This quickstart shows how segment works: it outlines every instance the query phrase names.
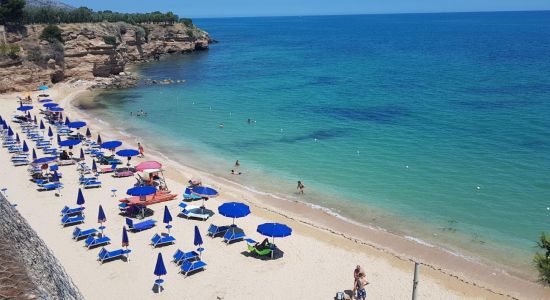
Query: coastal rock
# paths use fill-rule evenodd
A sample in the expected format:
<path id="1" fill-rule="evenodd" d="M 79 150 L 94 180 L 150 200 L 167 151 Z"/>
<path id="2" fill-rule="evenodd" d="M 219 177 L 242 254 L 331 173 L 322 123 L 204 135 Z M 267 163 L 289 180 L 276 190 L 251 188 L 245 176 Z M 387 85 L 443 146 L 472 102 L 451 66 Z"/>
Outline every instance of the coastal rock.
<path id="1" fill-rule="evenodd" d="M 127 65 L 134 62 L 145 62 L 157 60 L 162 56 L 167 54 L 184 53 L 208 49 L 210 39 L 207 33 L 193 26 L 187 26 L 181 23 L 173 24 L 150 24 L 134 25 L 123 23 L 104 23 L 58 24 L 62 31 L 63 44 L 61 49 L 56 49 L 56 45 L 40 40 L 39 37 L 45 25 L 27 25 L 22 29 L 7 32 L 7 42 L 21 46 L 21 58 L 16 60 L 10 59 L 0 59 L 0 93 L 14 91 L 22 91 L 33 90 L 39 85 L 47 85 L 68 79 L 94 80 L 100 77 L 109 78 L 111 82 L 108 86 L 124 86 L 135 84 L 134 80 L 127 78 L 123 80 L 112 80 L 111 75 L 131 75 L 123 74 Z M 28 59 L 31 55 L 45 58 L 44 62 Z M 173 82 L 161 82 L 168 85 Z"/>

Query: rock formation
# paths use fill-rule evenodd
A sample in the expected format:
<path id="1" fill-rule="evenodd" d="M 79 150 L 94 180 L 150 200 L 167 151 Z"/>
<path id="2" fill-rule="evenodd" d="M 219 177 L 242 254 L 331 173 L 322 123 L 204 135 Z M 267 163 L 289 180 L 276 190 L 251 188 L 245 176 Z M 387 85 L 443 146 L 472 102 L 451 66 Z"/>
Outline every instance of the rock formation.
<path id="1" fill-rule="evenodd" d="M 98 77 L 109 77 L 125 71 L 125 67 L 128 63 L 158 59 L 162 55 L 174 53 L 182 53 L 207 49 L 209 44 L 209 37 L 207 33 L 193 26 L 189 27 L 182 23 L 170 24 L 154 24 L 132 25 L 120 22 L 116 23 L 95 23 L 59 24 L 62 32 L 63 43 L 41 41 L 39 37 L 45 25 L 29 25 L 7 33 L 8 44 L 20 46 L 22 51 L 17 59 L 0 59 L 0 92 L 34 90 L 39 85 L 47 85 L 67 79 L 78 79 L 91 80 Z"/>

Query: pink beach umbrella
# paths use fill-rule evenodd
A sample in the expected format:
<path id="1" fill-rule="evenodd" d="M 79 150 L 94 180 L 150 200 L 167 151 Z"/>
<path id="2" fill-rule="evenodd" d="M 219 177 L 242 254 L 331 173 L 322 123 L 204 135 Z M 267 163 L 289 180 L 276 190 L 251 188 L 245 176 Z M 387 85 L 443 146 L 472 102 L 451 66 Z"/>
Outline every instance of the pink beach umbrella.
<path id="1" fill-rule="evenodd" d="M 138 171 L 143 171 L 147 169 L 160 169 L 162 168 L 162 164 L 160 162 L 154 161 L 147 161 L 145 162 L 140 163 L 134 168 Z"/>

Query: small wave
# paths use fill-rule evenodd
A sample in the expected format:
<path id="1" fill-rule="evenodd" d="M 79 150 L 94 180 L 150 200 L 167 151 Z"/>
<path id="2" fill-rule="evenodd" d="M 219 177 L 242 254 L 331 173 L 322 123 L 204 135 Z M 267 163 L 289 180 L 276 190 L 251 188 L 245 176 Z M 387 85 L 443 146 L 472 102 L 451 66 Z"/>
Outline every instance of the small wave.
<path id="1" fill-rule="evenodd" d="M 425 241 L 418 238 L 417 238 L 410 236 L 405 235 L 404 238 L 406 239 L 417 243 L 431 248 L 435 247 L 435 246 Z"/>
<path id="2" fill-rule="evenodd" d="M 109 123 L 101 119 L 97 118 L 95 118 L 95 120 L 102 124 L 107 125 L 109 125 Z"/>

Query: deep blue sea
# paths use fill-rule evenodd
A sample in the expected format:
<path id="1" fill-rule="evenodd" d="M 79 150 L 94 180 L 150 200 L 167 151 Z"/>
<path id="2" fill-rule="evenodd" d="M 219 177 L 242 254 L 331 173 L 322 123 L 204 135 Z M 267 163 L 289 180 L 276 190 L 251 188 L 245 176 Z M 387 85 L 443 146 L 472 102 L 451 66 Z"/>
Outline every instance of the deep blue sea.
<path id="1" fill-rule="evenodd" d="M 154 146 L 193 166 L 221 175 L 255 189 L 305 201 L 328 208 L 349 219 L 378 226 L 468 255 L 481 255 L 513 267 L 528 268 L 538 234 L 543 230 L 550 231 L 550 128 L 550 12 L 514 12 L 510 13 L 470 13 L 203 19 L 194 21 L 220 43 L 212 44 L 209 51 L 174 57 L 141 66 L 140 71 L 146 79 L 186 79 L 184 84 L 145 86 L 105 93 L 95 99 L 92 113 L 119 126 L 125 132 L 143 137 L 145 148 Z M 240 159 L 242 176 L 227 175 L 236 159 Z M 305 182 L 305 196 L 296 195 L 296 180 Z M 129 111 L 148 111 L 147 118 L 129 117 Z"/>

